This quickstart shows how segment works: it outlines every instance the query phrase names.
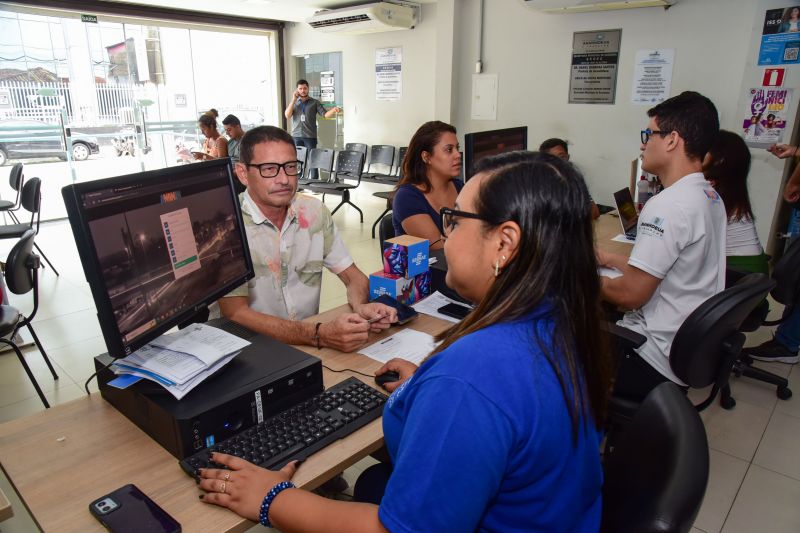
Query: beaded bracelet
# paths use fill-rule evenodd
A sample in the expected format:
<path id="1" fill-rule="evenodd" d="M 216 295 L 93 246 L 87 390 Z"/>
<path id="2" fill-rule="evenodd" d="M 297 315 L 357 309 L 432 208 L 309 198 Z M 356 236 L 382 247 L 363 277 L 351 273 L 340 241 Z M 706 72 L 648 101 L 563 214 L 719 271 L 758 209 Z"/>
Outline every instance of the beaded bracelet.
<path id="1" fill-rule="evenodd" d="M 292 482 L 288 481 L 284 481 L 277 484 L 270 490 L 264 498 L 260 508 L 259 521 L 262 525 L 268 528 L 272 526 L 269 520 L 269 508 L 275 497 L 284 490 L 290 488 L 296 488 Z"/>

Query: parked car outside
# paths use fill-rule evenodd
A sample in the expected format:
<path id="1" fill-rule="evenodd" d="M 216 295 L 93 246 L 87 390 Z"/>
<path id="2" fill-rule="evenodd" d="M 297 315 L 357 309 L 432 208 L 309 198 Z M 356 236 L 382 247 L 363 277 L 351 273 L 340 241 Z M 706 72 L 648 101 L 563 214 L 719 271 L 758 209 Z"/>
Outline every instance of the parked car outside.
<path id="1" fill-rule="evenodd" d="M 62 147 L 60 126 L 29 119 L 0 120 L 0 166 L 5 164 L 10 159 L 27 159 L 45 157 L 57 157 L 61 159 L 66 159 L 66 154 Z M 80 161 L 86 160 L 89 156 L 99 153 L 99 147 L 97 138 L 79 133 L 74 133 L 71 137 L 71 151 L 73 160 Z"/>

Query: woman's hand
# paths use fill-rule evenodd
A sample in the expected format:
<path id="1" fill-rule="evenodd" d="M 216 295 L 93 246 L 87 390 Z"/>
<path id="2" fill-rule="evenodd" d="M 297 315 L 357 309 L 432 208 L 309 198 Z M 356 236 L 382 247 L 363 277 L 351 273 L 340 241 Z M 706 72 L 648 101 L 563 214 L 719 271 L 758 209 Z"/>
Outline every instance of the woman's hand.
<path id="1" fill-rule="evenodd" d="M 271 489 L 280 482 L 288 481 L 292 478 L 298 467 L 298 461 L 294 461 L 286 465 L 279 471 L 273 471 L 261 468 L 245 460 L 234 456 L 219 453 L 212 454 L 212 461 L 228 466 L 229 470 L 219 469 L 201 469 L 199 487 L 207 493 L 201 497 L 204 502 L 226 507 L 241 516 L 255 522 L 259 522 L 260 507 L 264 498 Z"/>
<path id="2" fill-rule="evenodd" d="M 786 144 L 773 144 L 766 150 L 781 159 L 783 159 L 797 155 L 797 149 L 798 147 Z"/>
<path id="3" fill-rule="evenodd" d="M 413 363 L 403 359 L 393 358 L 376 371 L 375 375 L 377 376 L 389 371 L 393 371 L 398 373 L 400 379 L 395 382 L 388 382 L 383 385 L 384 388 L 391 393 L 411 377 L 412 377 L 419 367 Z"/>

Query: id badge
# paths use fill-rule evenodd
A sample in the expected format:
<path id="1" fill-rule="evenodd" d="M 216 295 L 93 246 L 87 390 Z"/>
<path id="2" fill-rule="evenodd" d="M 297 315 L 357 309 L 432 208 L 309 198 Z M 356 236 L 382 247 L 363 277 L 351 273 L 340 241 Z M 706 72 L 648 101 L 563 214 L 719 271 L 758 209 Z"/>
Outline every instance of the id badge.
<path id="1" fill-rule="evenodd" d="M 301 114 L 300 116 L 300 120 L 301 122 L 305 122 L 306 121 L 306 117 L 305 114 Z"/>

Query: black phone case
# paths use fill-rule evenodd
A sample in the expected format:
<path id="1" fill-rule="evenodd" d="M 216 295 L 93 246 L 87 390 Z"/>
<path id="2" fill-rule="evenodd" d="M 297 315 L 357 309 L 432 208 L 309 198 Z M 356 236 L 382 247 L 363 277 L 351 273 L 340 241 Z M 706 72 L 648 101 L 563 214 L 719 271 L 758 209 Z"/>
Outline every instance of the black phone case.
<path id="1" fill-rule="evenodd" d="M 371 301 L 373 302 L 380 303 L 392 307 L 397 310 L 398 320 L 398 324 L 404 324 L 418 316 L 417 311 L 411 307 L 405 304 L 399 302 L 394 298 L 386 294 L 384 294 Z"/>
<path id="2" fill-rule="evenodd" d="M 451 303 L 437 309 L 438 312 L 447 316 L 459 319 L 463 319 L 473 310 L 462 305 Z"/>
<path id="3" fill-rule="evenodd" d="M 157 533 L 181 533 L 181 526 L 178 522 L 133 484 L 128 484 L 89 503 L 89 510 L 108 530 L 114 533 L 136 533 L 140 532 Z M 107 514 L 102 514 L 95 508 L 95 504 L 107 498 L 113 499 L 119 506 Z"/>

